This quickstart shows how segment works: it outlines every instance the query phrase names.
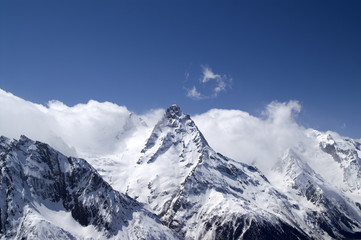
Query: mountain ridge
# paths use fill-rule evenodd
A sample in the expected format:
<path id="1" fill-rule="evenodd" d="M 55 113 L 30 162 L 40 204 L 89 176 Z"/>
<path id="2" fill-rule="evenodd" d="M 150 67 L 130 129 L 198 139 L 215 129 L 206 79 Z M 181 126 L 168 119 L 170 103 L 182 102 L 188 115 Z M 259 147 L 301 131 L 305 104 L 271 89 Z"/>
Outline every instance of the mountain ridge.
<path id="1" fill-rule="evenodd" d="M 86 161 L 78 158 L 66 157 L 53 149 L 46 144 L 33 141 L 22 135 L 19 140 L 11 140 L 1 136 L 1 177 L 1 227 L 2 238 L 12 239 L 53 238 L 78 239 L 87 238 L 134 239 L 137 235 L 152 239 L 166 239 L 170 238 L 177 239 L 177 235 L 161 224 L 154 215 L 142 208 L 140 204 L 128 197 L 113 190 Z M 52 219 L 52 215 L 56 216 L 63 220 Z"/>
<path id="2" fill-rule="evenodd" d="M 189 115 L 182 112 L 178 105 L 172 105 L 165 111 L 163 116 L 153 129 L 143 147 L 133 160 L 125 165 L 118 160 L 109 158 L 95 159 L 90 161 L 108 180 L 114 178 L 119 181 L 109 183 L 120 191 L 119 204 L 123 206 L 124 213 L 119 213 L 120 218 L 138 213 L 136 221 L 123 221 L 123 235 L 118 235 L 127 238 L 158 238 L 211 239 L 361 239 L 361 196 L 360 191 L 361 167 L 361 144 L 356 140 L 340 137 L 331 133 L 322 133 L 315 130 L 304 131 L 312 144 L 295 146 L 286 149 L 272 168 L 269 175 L 265 175 L 256 167 L 243 163 L 241 159 L 234 160 L 214 151 Z M 99 234 L 99 230 L 106 231 L 97 236 L 101 238 L 113 238 L 119 223 L 113 223 L 103 214 L 97 215 L 90 205 L 98 203 L 88 198 L 96 186 L 103 181 L 94 168 L 89 165 L 90 172 L 95 174 L 86 177 L 84 181 L 74 180 L 58 185 L 52 183 L 45 191 L 38 189 L 25 188 L 14 198 L 20 206 L 22 196 L 43 196 L 56 202 L 60 199 L 64 199 L 62 205 L 56 205 L 41 201 L 25 206 L 23 212 L 15 213 L 23 219 L 25 230 L 13 232 L 11 236 L 23 236 L 32 232 L 60 236 L 65 239 L 81 239 L 79 232 L 86 231 L 88 235 Z M 31 186 L 43 181 L 47 182 L 63 172 L 69 171 L 74 164 L 87 165 L 86 161 L 76 158 L 66 157 L 50 148 L 46 144 L 33 141 L 23 136 L 18 141 L 0 137 L 0 152 L 2 172 L 10 171 L 3 165 L 11 158 L 17 161 L 19 166 L 25 164 L 26 168 L 20 168 L 17 179 L 19 186 L 25 178 L 32 179 Z M 73 218 L 75 224 L 81 224 L 79 229 L 63 228 L 51 222 L 47 216 L 56 216 L 56 209 Z M 6 234 L 4 210 L 0 211 L 0 236 Z M 103 195 L 118 196 L 108 183 L 104 182 L 106 190 Z M 6 198 L 6 183 L 10 182 L 2 175 L 2 189 L 0 193 Z M 83 198 L 91 203 L 83 207 L 76 199 Z M 29 218 L 39 219 L 39 224 L 29 224 Z M 334 174 L 328 169 L 321 169 L 326 164 L 332 167 Z M 144 230 L 138 228 L 142 221 L 147 223 Z M 37 166 L 39 158 L 45 167 Z M 48 159 L 64 159 L 53 163 Z M 49 188 L 59 190 L 56 195 Z M 35 163 L 27 163 L 34 157 Z M 55 182 L 64 182 L 63 177 Z M 155 233 L 150 233 L 155 225 Z M 133 206 L 130 210 L 125 205 Z M 29 198 L 31 204 L 34 199 Z M 1 202 L 2 209 L 6 209 Z M 94 229 L 87 228 L 94 225 Z"/>

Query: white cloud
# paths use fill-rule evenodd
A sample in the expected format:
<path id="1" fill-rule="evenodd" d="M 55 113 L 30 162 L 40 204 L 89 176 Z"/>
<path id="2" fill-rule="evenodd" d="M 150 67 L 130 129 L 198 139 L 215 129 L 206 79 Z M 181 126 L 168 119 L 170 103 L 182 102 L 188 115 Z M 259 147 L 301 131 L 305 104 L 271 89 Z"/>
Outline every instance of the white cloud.
<path id="1" fill-rule="evenodd" d="M 207 66 L 203 65 L 201 66 L 203 70 L 203 76 L 201 80 L 202 83 L 205 83 L 212 79 L 219 79 L 222 77 L 218 74 L 214 74 L 213 71 Z"/>
<path id="2" fill-rule="evenodd" d="M 199 93 L 195 86 L 191 87 L 193 88 L 187 90 L 187 97 L 194 99 L 202 99 L 202 97 L 200 93 L 200 91 Z"/>
<path id="3" fill-rule="evenodd" d="M 215 97 L 218 96 L 219 93 L 226 90 L 227 85 L 225 81 L 222 79 L 217 79 L 217 82 L 219 84 L 215 87 L 213 92 L 214 92 L 213 94 Z"/>
<path id="4" fill-rule="evenodd" d="M 202 83 L 206 83 L 211 80 L 215 80 L 217 84 L 216 85 L 213 90 L 213 94 L 209 97 L 217 97 L 220 92 L 224 92 L 228 86 L 230 86 L 232 79 L 227 77 L 226 75 L 220 76 L 222 75 L 216 74 L 212 71 L 210 67 L 202 65 L 203 72 L 203 76 L 201 80 Z"/>
<path id="5" fill-rule="evenodd" d="M 50 101 L 47 106 L 31 103 L 15 96 L 0 89 L 0 134 L 12 138 L 18 138 L 22 134 L 36 140 L 46 142 L 66 154 L 84 157 L 113 155 L 117 155 L 121 158 L 127 159 L 134 158 L 141 150 L 153 127 L 162 116 L 164 110 L 151 110 L 147 113 L 142 115 L 136 115 L 123 106 L 108 102 L 102 103 L 92 100 L 85 104 L 80 104 L 70 107 L 59 101 Z M 230 157 L 243 162 L 254 163 L 259 166 L 269 166 L 279 157 L 286 148 L 298 144 L 303 137 L 303 127 L 299 126 L 294 120 L 301 107 L 297 101 L 291 101 L 287 103 L 272 102 L 267 107 L 262 118 L 255 117 L 239 110 L 231 110 L 213 109 L 205 113 L 193 117 L 196 123 L 214 149 Z M 203 98 L 195 87 L 188 93 L 195 98 Z"/>
<path id="6" fill-rule="evenodd" d="M 294 120 L 301 107 L 299 103 L 295 101 L 291 101 L 287 103 L 272 102 L 268 105 L 264 114 L 265 118 L 259 118 L 238 110 L 233 110 L 213 109 L 207 112 L 193 117 L 194 120 L 211 146 L 217 151 L 236 160 L 258 166 L 265 174 L 271 168 L 287 148 L 291 147 L 295 148 L 299 148 L 300 142 L 307 142 L 304 129 L 303 127 L 298 125 Z"/>
<path id="7" fill-rule="evenodd" d="M 282 103 L 275 101 L 274 101 L 267 105 L 266 111 L 262 113 L 267 117 L 269 121 L 271 121 L 275 124 L 281 125 L 285 124 L 294 123 L 295 117 L 301 110 L 301 105 L 296 101 L 290 101 L 287 103 Z"/>
<path id="8" fill-rule="evenodd" d="M 129 111 L 126 107 L 107 102 L 102 103 L 92 100 L 85 104 L 80 104 L 70 107 L 58 101 L 50 101 L 47 106 L 31 103 L 15 96 L 0 89 L 0 112 L 2 113 L 0 117 L 0 135 L 16 139 L 23 134 L 35 140 L 46 142 L 62 152 L 68 155 L 85 157 L 90 155 L 95 156 L 102 156 L 130 151 L 132 147 L 138 149 L 142 148 L 153 126 L 159 119 L 162 113 L 162 110 L 153 110 L 143 116 L 139 116 Z M 134 139 L 135 145 L 129 146 L 128 139 Z"/>
<path id="9" fill-rule="evenodd" d="M 154 126 L 164 114 L 164 109 L 151 110 L 147 113 L 140 115 L 136 115 L 123 106 L 108 102 L 102 103 L 92 100 L 85 104 L 80 104 L 70 107 L 59 101 L 51 101 L 45 106 L 26 101 L 0 89 L 0 134 L 12 138 L 17 138 L 23 134 L 33 139 L 48 143 L 55 148 L 68 155 L 83 157 L 87 159 L 94 159 L 94 157 L 117 159 L 117 164 L 124 166 L 137 159 Z M 290 101 L 286 103 L 274 102 L 269 104 L 261 117 L 256 117 L 239 110 L 212 109 L 205 113 L 192 117 L 212 147 L 217 151 L 236 160 L 255 165 L 267 175 L 269 170 L 275 163 L 287 148 L 302 149 L 302 143 L 305 149 L 309 149 L 308 144 L 318 145 L 306 139 L 305 129 L 294 121 L 302 106 L 296 101 Z M 96 162 L 98 168 L 102 168 L 102 162 Z M 118 179 L 121 186 L 121 175 Z"/>
<path id="10" fill-rule="evenodd" d="M 214 87 L 212 89 L 212 93 L 207 95 L 203 94 L 197 90 L 197 89 L 194 85 L 191 89 L 187 89 L 187 97 L 194 99 L 198 99 L 196 100 L 203 99 L 214 98 L 218 96 L 220 92 L 225 92 L 227 88 L 231 86 L 232 80 L 232 79 L 225 75 L 222 76 L 222 75 L 214 73 L 211 68 L 205 65 L 202 65 L 202 76 L 200 79 L 200 83 L 204 85 L 212 80 L 216 83 Z M 185 76 L 188 80 L 189 76 L 189 75 Z"/>
<path id="11" fill-rule="evenodd" d="M 132 171 L 133 163 L 138 160 L 140 153 L 154 126 L 164 114 L 164 109 L 153 110 L 141 115 L 136 115 L 123 106 L 108 102 L 99 102 L 92 100 L 85 104 L 80 104 L 70 107 L 59 101 L 50 101 L 47 106 L 32 103 L 15 96 L 0 89 L 0 135 L 17 139 L 23 134 L 33 139 L 48 143 L 56 149 L 67 155 L 83 157 L 91 162 L 99 171 L 103 171 L 109 181 L 114 183 L 118 190 L 124 190 L 124 182 L 128 172 Z M 324 164 L 319 162 L 318 152 L 320 144 L 308 134 L 312 133 L 296 123 L 297 114 L 301 111 L 301 105 L 296 101 L 283 102 L 270 102 L 260 118 L 239 110 L 211 109 L 207 113 L 191 116 L 213 149 L 235 160 L 257 166 L 272 181 L 272 176 L 270 170 L 288 148 L 292 148 L 303 155 L 307 159 L 316 159 L 317 161 L 309 160 L 309 164 L 322 172 Z"/>

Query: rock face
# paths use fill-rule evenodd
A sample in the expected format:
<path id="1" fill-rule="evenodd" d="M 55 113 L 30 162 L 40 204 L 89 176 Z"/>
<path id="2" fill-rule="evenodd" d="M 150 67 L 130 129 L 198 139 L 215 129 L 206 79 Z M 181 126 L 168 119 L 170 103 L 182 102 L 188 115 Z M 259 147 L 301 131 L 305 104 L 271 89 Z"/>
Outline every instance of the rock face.
<path id="1" fill-rule="evenodd" d="M 145 239 L 177 239 L 176 234 L 163 225 L 155 216 L 142 208 L 140 204 L 128 197 L 113 190 L 111 186 L 102 179 L 94 168 L 89 165 L 85 160 L 65 156 L 43 143 L 33 141 L 23 136 L 18 140 L 10 140 L 4 137 L 0 137 L 0 167 L 1 171 L 0 200 L 1 207 L 0 218 L 0 237 L 6 239 L 81 239 L 85 238 L 104 239 L 110 238 L 119 239 L 135 239 L 139 237 Z"/>

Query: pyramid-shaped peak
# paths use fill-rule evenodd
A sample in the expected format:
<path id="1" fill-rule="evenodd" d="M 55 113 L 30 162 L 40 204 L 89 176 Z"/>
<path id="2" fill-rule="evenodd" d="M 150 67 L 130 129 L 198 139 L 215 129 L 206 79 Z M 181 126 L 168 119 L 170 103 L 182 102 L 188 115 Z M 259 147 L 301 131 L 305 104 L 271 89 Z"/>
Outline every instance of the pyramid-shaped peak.
<path id="1" fill-rule="evenodd" d="M 24 135 L 21 135 L 19 139 L 19 141 L 14 141 L 17 142 L 22 145 L 27 146 L 28 146 L 35 143 L 36 142 Z"/>
<path id="2" fill-rule="evenodd" d="M 293 160 L 299 160 L 300 158 L 292 148 L 288 148 L 284 153 L 282 158 L 285 159 L 289 158 Z"/>
<path id="3" fill-rule="evenodd" d="M 22 141 L 26 142 L 29 141 L 33 141 L 31 139 L 24 135 L 21 135 L 19 140 Z"/>
<path id="4" fill-rule="evenodd" d="M 178 105 L 174 104 L 170 106 L 166 111 L 166 116 L 168 117 L 175 118 L 173 117 L 178 117 L 182 116 L 183 113 Z"/>
<path id="5" fill-rule="evenodd" d="M 152 158 L 147 162 L 152 162 L 158 155 L 167 151 L 173 146 L 177 146 L 177 151 L 184 148 L 190 144 L 195 144 L 195 146 L 192 150 L 197 149 L 201 152 L 203 147 L 208 147 L 208 144 L 204 137 L 188 114 L 183 113 L 180 108 L 180 107 L 174 104 L 169 107 L 166 111 L 163 117 L 155 126 L 150 136 L 147 141 L 145 146 L 141 152 L 145 154 L 138 162 L 139 163 L 143 162 L 144 158 Z M 156 157 L 149 157 L 154 154 Z M 177 154 L 182 156 L 182 153 Z"/>

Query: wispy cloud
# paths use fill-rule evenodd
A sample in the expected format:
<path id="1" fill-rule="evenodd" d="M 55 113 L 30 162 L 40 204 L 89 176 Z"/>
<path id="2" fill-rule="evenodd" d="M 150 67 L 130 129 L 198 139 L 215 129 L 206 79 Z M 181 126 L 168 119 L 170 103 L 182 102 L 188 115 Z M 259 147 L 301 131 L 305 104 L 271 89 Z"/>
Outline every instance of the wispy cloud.
<path id="1" fill-rule="evenodd" d="M 203 72 L 203 76 L 201 80 L 202 83 L 206 83 L 211 80 L 215 80 L 217 84 L 213 89 L 213 95 L 212 93 L 211 97 L 216 97 L 218 96 L 220 92 L 225 92 L 227 87 L 230 87 L 231 85 L 232 79 L 228 77 L 225 75 L 215 74 L 209 66 L 203 65 L 202 66 Z"/>
<path id="2" fill-rule="evenodd" d="M 202 94 L 194 85 L 191 89 L 187 89 L 187 93 L 186 96 L 190 98 L 198 100 L 218 97 L 219 94 L 226 91 L 226 89 L 231 87 L 232 80 L 233 79 L 226 75 L 222 75 L 214 73 L 210 67 L 206 65 L 201 65 L 202 71 L 202 75 L 200 79 L 200 84 L 205 88 L 209 87 L 209 86 L 205 85 L 211 81 L 215 81 L 216 84 L 212 86 L 211 93 L 207 94 Z M 189 78 L 189 74 L 185 77 Z"/>
<path id="3" fill-rule="evenodd" d="M 194 99 L 198 99 L 196 100 L 202 99 L 202 95 L 198 91 L 194 85 L 192 88 L 187 90 L 187 97 Z"/>
<path id="4" fill-rule="evenodd" d="M 205 83 L 212 79 L 219 79 L 222 77 L 218 74 L 213 73 L 213 71 L 207 66 L 202 65 L 203 72 L 203 76 L 201 80 L 202 83 Z"/>
<path id="5" fill-rule="evenodd" d="M 219 93 L 225 91 L 226 91 L 227 84 L 226 83 L 223 79 L 219 79 L 221 80 L 217 80 L 218 84 L 214 89 L 214 95 L 215 97 L 218 96 Z"/>

